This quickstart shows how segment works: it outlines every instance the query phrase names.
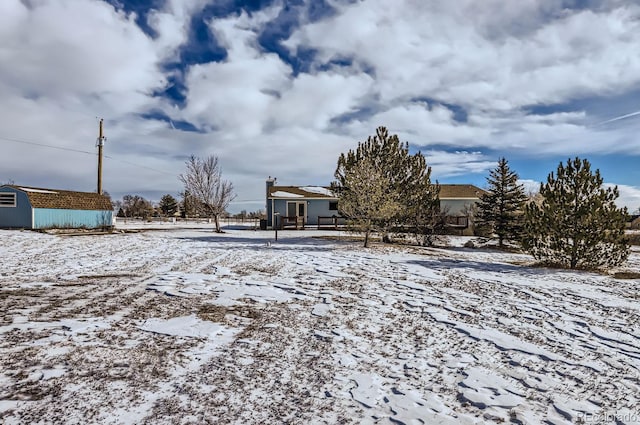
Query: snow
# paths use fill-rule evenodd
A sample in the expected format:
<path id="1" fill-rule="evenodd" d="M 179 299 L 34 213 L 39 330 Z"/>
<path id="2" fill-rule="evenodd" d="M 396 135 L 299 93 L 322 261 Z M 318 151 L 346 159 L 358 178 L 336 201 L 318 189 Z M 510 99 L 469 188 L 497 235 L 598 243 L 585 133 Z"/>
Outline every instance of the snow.
<path id="1" fill-rule="evenodd" d="M 324 187 L 316 186 L 307 186 L 305 187 L 300 187 L 301 190 L 311 193 L 319 194 L 330 197 L 335 197 L 335 194 L 329 189 Z"/>
<path id="2" fill-rule="evenodd" d="M 304 198 L 304 195 L 297 194 L 280 190 L 272 193 L 273 198 L 274 197 L 287 198 Z"/>
<path id="3" fill-rule="evenodd" d="M 215 335 L 222 335 L 224 330 L 224 326 L 214 323 L 201 320 L 194 315 L 190 315 L 183 317 L 176 317 L 169 319 L 165 319 L 151 318 L 144 321 L 140 328 L 145 331 L 174 336 L 193 337 L 201 337 L 214 338 Z"/>
<path id="4" fill-rule="evenodd" d="M 56 194 L 59 192 L 54 191 L 39 189 L 28 188 L 20 187 L 19 189 L 26 192 L 39 193 L 52 194 Z"/>
<path id="5" fill-rule="evenodd" d="M 640 312 L 638 279 L 614 279 L 611 275 L 537 268 L 527 255 L 463 247 L 468 238 L 449 238 L 445 247 L 427 248 L 378 245 L 365 249 L 339 231 L 281 231 L 275 243 L 273 232 L 228 228 L 224 234 L 213 234 L 211 224 L 145 224 L 129 221 L 125 227 L 141 232 L 75 237 L 20 231 L 0 231 L 2 267 L 0 275 L 0 418 L 3 423 L 55 422 L 146 423 L 342 423 L 467 424 L 490 423 L 640 423 Z M 640 270 L 640 252 L 635 247 L 624 270 Z"/>

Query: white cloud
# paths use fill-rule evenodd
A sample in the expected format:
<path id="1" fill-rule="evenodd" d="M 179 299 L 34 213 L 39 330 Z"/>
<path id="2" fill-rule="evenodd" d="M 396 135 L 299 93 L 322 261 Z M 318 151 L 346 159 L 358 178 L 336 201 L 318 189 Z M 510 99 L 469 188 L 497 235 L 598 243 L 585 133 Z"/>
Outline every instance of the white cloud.
<path id="1" fill-rule="evenodd" d="M 452 152 L 432 150 L 422 152 L 425 157 L 427 163 L 432 169 L 431 179 L 442 181 L 443 178 L 472 173 L 484 173 L 495 166 L 495 161 L 489 161 L 481 152 L 472 152 L 462 151 Z"/>
<path id="2" fill-rule="evenodd" d="M 319 74 L 301 74 L 294 80 L 292 85 L 275 104 L 269 117 L 276 126 L 301 126 L 323 130 L 329 128 L 331 119 L 346 113 L 353 112 L 375 83 L 367 74 L 352 75 L 344 74 L 332 71 Z"/>
<path id="3" fill-rule="evenodd" d="M 614 183 L 603 183 L 603 188 L 612 188 L 618 186 L 619 196 L 615 202 L 618 207 L 627 207 L 630 214 L 640 208 L 640 188 L 638 187 L 627 185 L 617 185 Z M 525 187 L 525 193 L 538 193 L 540 190 L 540 183 L 546 183 L 546 180 L 543 182 L 527 179 L 522 179 L 517 182 Z"/>
<path id="4" fill-rule="evenodd" d="M 157 69 L 157 61 L 152 42 L 135 24 L 131 19 L 115 11 L 107 3 L 76 0 L 60 0 L 45 2 L 33 2 L 33 8 L 25 12 L 24 7 L 19 1 L 9 0 L 10 9 L 20 10 L 13 28 L 9 33 L 2 34 L 3 46 L 0 60 L 5 64 L 0 71 L 4 88 L 15 87 L 19 95 L 63 98 L 90 94 L 99 95 L 106 92 L 119 93 L 122 97 L 119 102 L 131 101 L 135 106 L 141 94 L 148 93 L 164 84 L 164 75 Z"/>
<path id="5" fill-rule="evenodd" d="M 326 62 L 337 57 L 351 57 L 373 67 L 380 82 L 379 89 L 384 101 L 423 94 L 474 107 L 496 109 L 510 109 L 529 104 L 561 101 L 572 95 L 623 89 L 640 81 L 640 58 L 630 58 L 627 52 L 640 44 L 640 5 L 630 5 L 599 13 L 587 10 L 569 14 L 560 10 L 550 12 L 543 2 L 515 2 L 507 6 L 502 2 L 459 1 L 454 3 L 397 1 L 391 9 L 385 0 L 370 0 L 341 6 L 341 13 L 335 17 L 305 26 L 294 33 L 286 43 L 292 51 L 304 46 L 319 49 L 319 61 Z M 558 19 L 548 19 L 552 12 L 558 15 Z"/>
<path id="6" fill-rule="evenodd" d="M 352 58 L 356 65 L 363 63 L 372 68 L 376 78 L 376 90 L 383 105 L 396 104 L 405 109 L 405 122 L 416 113 L 407 110 L 407 99 L 424 96 L 466 107 L 469 117 L 469 126 L 443 122 L 443 129 L 428 128 L 421 119 L 410 126 L 426 140 L 440 140 L 440 133 L 449 143 L 467 146 L 489 146 L 496 148 L 535 144 L 537 152 L 571 153 L 580 142 L 586 151 L 599 152 L 620 146 L 619 141 L 626 138 L 628 133 L 613 130 L 604 138 L 598 134 L 599 143 L 585 143 L 585 127 L 589 119 L 582 110 L 565 117 L 558 114 L 535 118 L 538 122 L 532 123 L 529 113 L 519 109 L 528 105 L 568 102 L 579 96 L 610 96 L 640 85 L 640 58 L 627 55 L 640 45 L 640 5 L 617 2 L 604 3 L 601 9 L 572 11 L 560 8 L 559 4 L 533 0 L 507 3 L 495 0 L 479 3 L 471 0 L 447 3 L 432 1 L 418 2 L 398 0 L 391 9 L 384 0 L 339 4 L 340 13 L 334 17 L 301 27 L 284 43 L 293 51 L 303 48 L 318 49 L 317 63 L 325 63 L 337 58 Z M 370 129 L 381 122 L 373 120 L 361 123 Z M 505 121 L 510 121 L 509 128 L 504 127 Z"/>
<path id="7" fill-rule="evenodd" d="M 640 207 L 640 187 L 634 186 L 611 183 L 605 183 L 604 186 L 607 187 L 612 187 L 617 186 L 620 195 L 616 202 L 619 207 L 625 207 L 625 205 L 630 213 L 636 212 Z"/>
<path id="8" fill-rule="evenodd" d="M 227 49 L 227 59 L 222 62 L 195 65 L 190 68 L 185 82 L 188 90 L 187 105 L 182 115 L 187 119 L 206 129 L 223 128 L 242 138 L 255 138 L 260 135 L 268 121 L 269 110 L 275 99 L 274 95 L 287 88 L 291 83 L 291 68 L 275 54 L 262 52 L 258 47 L 257 38 L 260 30 L 275 13 L 273 9 L 250 15 L 244 13 L 211 22 L 210 27 L 220 43 Z"/>
<path id="9" fill-rule="evenodd" d="M 188 27 L 192 16 L 203 9 L 209 1 L 206 0 L 168 0 L 165 4 L 163 9 L 158 10 L 154 10 L 149 13 L 148 20 L 149 25 L 157 32 L 158 36 L 154 41 L 154 48 L 160 58 L 178 60 L 176 48 L 180 46 L 187 41 L 189 28 Z"/>
<path id="10" fill-rule="evenodd" d="M 47 144 L 74 150 L 94 152 L 98 125 L 97 117 L 105 117 L 107 138 L 106 155 L 113 155 L 117 144 L 126 145 L 127 156 L 122 159 L 154 167 L 156 159 L 134 155 L 140 142 L 154 143 L 144 138 L 148 125 L 134 114 L 146 111 L 161 103 L 153 97 L 153 92 L 166 86 L 166 77 L 161 68 L 161 63 L 186 37 L 188 16 L 173 7 L 171 16 L 164 18 L 165 25 L 158 24 L 162 35 L 153 41 L 136 25 L 133 16 L 128 16 L 102 1 L 82 0 L 66 0 L 34 1 L 4 0 L 0 6 L 0 36 L 3 41 L 0 47 L 0 136 Z M 0 162 L 4 179 L 12 179 L 21 184 L 85 190 L 95 190 L 96 161 L 94 156 L 3 140 L 3 153 Z M 148 172 L 138 174 L 141 168 L 106 158 L 105 163 L 105 187 L 112 191 L 127 191 L 141 185 L 140 181 L 159 182 L 157 178 L 148 178 Z M 180 8 L 188 9 L 186 1 Z"/>
<path id="11" fill-rule="evenodd" d="M 525 193 L 530 194 L 534 194 L 540 192 L 540 186 L 541 182 L 539 181 L 528 179 L 518 179 L 518 184 L 522 185 L 525 191 Z"/>

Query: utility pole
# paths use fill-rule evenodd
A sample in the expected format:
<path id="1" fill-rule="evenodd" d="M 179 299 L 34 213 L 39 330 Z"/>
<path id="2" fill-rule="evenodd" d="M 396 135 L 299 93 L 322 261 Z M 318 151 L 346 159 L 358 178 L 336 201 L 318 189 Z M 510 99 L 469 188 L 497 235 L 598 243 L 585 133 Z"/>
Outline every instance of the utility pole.
<path id="1" fill-rule="evenodd" d="M 98 165 L 97 194 L 103 194 L 102 183 L 102 172 L 103 150 L 104 142 L 106 139 L 103 134 L 103 119 L 101 118 L 99 122 L 99 136 L 97 140 L 98 152 Z"/>

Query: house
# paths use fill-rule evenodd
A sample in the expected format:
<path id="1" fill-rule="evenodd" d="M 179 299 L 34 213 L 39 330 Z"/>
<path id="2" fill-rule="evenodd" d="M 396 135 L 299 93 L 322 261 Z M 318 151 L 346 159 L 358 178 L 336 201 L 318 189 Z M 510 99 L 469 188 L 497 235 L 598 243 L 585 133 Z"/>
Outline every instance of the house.
<path id="1" fill-rule="evenodd" d="M 277 186 L 275 178 L 269 177 L 266 182 L 266 196 L 267 228 L 272 228 L 277 219 L 279 228 L 289 227 L 302 228 L 309 225 L 318 226 L 333 226 L 344 223 L 344 219 L 339 215 L 337 208 L 338 198 L 328 187 L 320 186 Z M 475 186 L 468 184 L 440 184 L 440 207 L 447 217 L 448 225 L 464 234 L 473 234 L 473 226 L 470 213 L 485 191 Z"/>
<path id="2" fill-rule="evenodd" d="M 439 197 L 441 210 L 446 211 L 449 216 L 460 216 L 467 215 L 468 210 L 472 208 L 480 200 L 481 196 L 487 193 L 487 192 L 473 185 L 467 184 L 440 184 L 440 190 Z"/>
<path id="3" fill-rule="evenodd" d="M 10 185 L 2 185 L 0 189 L 0 228 L 42 229 L 59 228 L 100 228 L 112 226 L 113 212 L 109 198 L 101 194 L 29 187 Z"/>
<path id="4" fill-rule="evenodd" d="M 480 200 L 481 196 L 487 193 L 487 192 L 473 185 L 467 184 L 440 184 L 440 191 L 439 195 L 441 211 L 446 215 L 448 226 L 459 231 L 462 235 L 473 235 L 473 225 L 472 216 L 473 210 L 476 204 Z"/>
<path id="5" fill-rule="evenodd" d="M 279 228 L 291 227 L 300 229 L 310 225 L 319 227 L 324 226 L 334 227 L 345 222 L 337 211 L 337 198 L 328 187 L 316 186 L 277 186 L 275 178 L 269 177 L 266 182 L 266 196 L 267 228 L 273 228 L 276 221 Z"/>

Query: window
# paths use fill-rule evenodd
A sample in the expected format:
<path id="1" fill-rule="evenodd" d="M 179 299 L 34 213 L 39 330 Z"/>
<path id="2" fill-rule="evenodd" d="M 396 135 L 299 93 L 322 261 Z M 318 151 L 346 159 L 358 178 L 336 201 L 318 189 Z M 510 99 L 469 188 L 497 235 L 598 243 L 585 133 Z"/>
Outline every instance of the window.
<path id="1" fill-rule="evenodd" d="M 14 193 L 0 193 L 0 207 L 16 207 L 16 194 Z"/>
<path id="2" fill-rule="evenodd" d="M 338 206 L 338 202 L 336 201 L 330 201 L 329 204 L 329 210 L 332 211 L 337 211 L 338 209 L 337 204 Z"/>

